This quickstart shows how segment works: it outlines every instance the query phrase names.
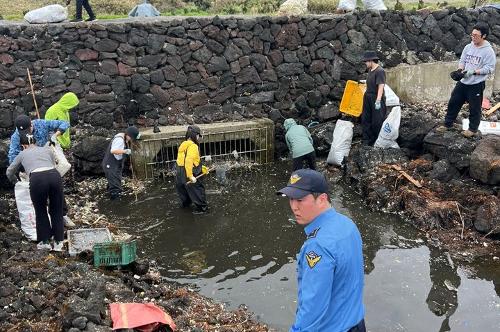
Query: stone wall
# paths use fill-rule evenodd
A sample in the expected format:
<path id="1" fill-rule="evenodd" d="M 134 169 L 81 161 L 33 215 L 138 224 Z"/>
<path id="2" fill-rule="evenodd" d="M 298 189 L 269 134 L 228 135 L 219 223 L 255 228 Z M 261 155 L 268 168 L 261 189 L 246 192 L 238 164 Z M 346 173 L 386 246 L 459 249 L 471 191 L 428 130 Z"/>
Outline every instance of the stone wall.
<path id="1" fill-rule="evenodd" d="M 342 95 L 346 79 L 358 79 L 365 69 L 360 57 L 365 49 L 377 49 L 385 67 L 393 67 L 401 63 L 413 64 L 441 60 L 454 60 L 468 42 L 472 26 L 479 21 L 489 24 L 491 31 L 489 41 L 500 45 L 500 11 L 491 8 L 482 10 L 448 9 L 432 12 L 360 12 L 349 15 L 290 17 L 211 17 L 163 18 L 132 20 L 117 20 L 92 23 L 69 23 L 41 25 L 0 22 L 0 137 L 9 136 L 15 115 L 34 111 L 26 69 L 30 69 L 35 87 L 38 104 L 42 112 L 66 91 L 74 91 L 81 99 L 80 106 L 72 113 L 73 121 L 111 129 L 132 122 L 150 126 L 155 118 L 162 124 L 184 124 L 192 116 L 196 122 L 211 122 L 225 119 L 234 120 L 250 117 L 270 116 L 276 120 L 281 119 L 277 109 L 284 115 L 306 119 L 325 120 L 337 114 L 335 108 Z"/>

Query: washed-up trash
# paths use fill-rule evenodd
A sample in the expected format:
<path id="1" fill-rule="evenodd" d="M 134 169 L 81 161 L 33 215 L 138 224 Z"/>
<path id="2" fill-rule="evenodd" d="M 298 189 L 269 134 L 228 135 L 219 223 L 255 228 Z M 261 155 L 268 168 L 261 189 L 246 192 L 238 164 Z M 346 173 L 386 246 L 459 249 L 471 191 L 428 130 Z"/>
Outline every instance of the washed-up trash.
<path id="1" fill-rule="evenodd" d="M 90 228 L 88 229 L 82 229 L 68 230 L 68 251 L 70 256 L 74 256 L 79 253 L 85 251 L 93 251 L 94 244 L 102 243 L 111 242 L 112 238 L 110 233 L 107 228 Z"/>
<path id="2" fill-rule="evenodd" d="M 133 329 L 144 332 L 150 332 L 155 330 L 161 326 L 168 325 L 171 330 L 175 331 L 176 327 L 175 323 L 171 317 L 165 312 L 162 309 L 151 303 L 110 303 L 110 309 L 111 317 L 113 324 L 113 330 L 122 329 Z"/>
<path id="3" fill-rule="evenodd" d="M 53 5 L 50 5 L 40 8 L 32 10 L 25 14 L 24 19 L 28 22 L 33 24 L 56 23 L 61 22 L 67 19 L 68 15 L 67 8 L 57 4 Z"/>
<path id="4" fill-rule="evenodd" d="M 487 134 L 491 134 L 500 135 L 500 122 L 496 122 L 480 121 L 480 123 L 478 129 L 483 135 Z M 462 129 L 464 130 L 468 130 L 469 126 L 469 119 L 463 119 L 462 122 Z"/>
<path id="5" fill-rule="evenodd" d="M 160 13 L 153 5 L 149 4 L 147 0 L 144 0 L 144 3 L 138 5 L 131 10 L 128 15 L 130 17 L 151 17 L 160 16 Z"/>

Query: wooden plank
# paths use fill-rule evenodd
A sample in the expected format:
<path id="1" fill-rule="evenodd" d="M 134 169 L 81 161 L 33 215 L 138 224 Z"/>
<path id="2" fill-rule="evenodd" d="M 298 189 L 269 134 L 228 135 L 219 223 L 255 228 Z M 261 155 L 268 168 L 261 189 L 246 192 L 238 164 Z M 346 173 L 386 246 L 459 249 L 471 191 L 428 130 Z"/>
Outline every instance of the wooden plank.
<path id="1" fill-rule="evenodd" d="M 400 174 L 404 176 L 404 177 L 418 188 L 422 188 L 422 186 L 419 181 L 416 180 L 403 170 L 401 168 L 399 165 L 392 165 L 392 168 L 399 172 L 400 172 Z"/>
<path id="2" fill-rule="evenodd" d="M 485 116 L 489 116 L 490 115 L 500 108 L 500 102 L 498 103 L 494 106 L 488 110 L 483 113 Z"/>

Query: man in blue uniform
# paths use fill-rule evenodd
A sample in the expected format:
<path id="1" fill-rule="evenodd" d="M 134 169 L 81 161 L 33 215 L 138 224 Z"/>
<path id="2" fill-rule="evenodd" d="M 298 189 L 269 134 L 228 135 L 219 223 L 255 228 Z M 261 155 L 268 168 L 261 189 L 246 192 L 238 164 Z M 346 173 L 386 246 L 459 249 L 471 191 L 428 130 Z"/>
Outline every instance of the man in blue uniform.
<path id="1" fill-rule="evenodd" d="M 327 181 L 322 173 L 308 169 L 294 171 L 287 186 L 276 193 L 289 197 L 290 206 L 298 224 L 305 226 L 305 233 L 307 237 L 298 256 L 298 301 L 295 321 L 289 332 L 307 331 L 324 332 L 365 332 L 363 296 L 364 271 L 361 236 L 355 224 L 347 217 L 339 213 L 331 206 Z"/>

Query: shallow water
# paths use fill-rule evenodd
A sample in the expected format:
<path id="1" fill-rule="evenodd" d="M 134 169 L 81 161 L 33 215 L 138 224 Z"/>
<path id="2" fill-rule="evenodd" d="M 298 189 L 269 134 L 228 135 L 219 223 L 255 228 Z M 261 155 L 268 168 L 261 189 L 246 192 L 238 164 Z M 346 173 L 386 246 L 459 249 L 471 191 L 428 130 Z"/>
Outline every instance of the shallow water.
<path id="1" fill-rule="evenodd" d="M 282 163 L 250 169 L 231 170 L 227 173 L 228 184 L 225 188 L 209 177 L 206 183 L 210 211 L 208 215 L 194 216 L 187 210 L 179 208 L 173 180 L 158 183 L 147 188 L 147 193 L 139 194 L 137 202 L 132 196 L 119 202 L 103 202 L 99 208 L 117 222 L 118 227 L 132 234 L 140 236 L 139 247 L 141 254 L 157 261 L 164 276 L 169 280 L 194 285 L 202 294 L 227 303 L 232 308 L 244 303 L 262 321 L 279 330 L 285 331 L 293 322 L 296 304 L 296 290 L 295 257 L 304 239 L 303 228 L 295 223 L 286 199 L 275 195 L 275 191 L 283 186 L 288 180 L 290 166 Z M 333 191 L 334 208 L 350 216 L 357 224 L 363 237 L 365 262 L 365 289 L 366 323 L 369 331 L 500 331 L 500 263 L 491 259 L 465 263 L 452 260 L 448 253 L 427 244 L 422 235 L 398 217 L 369 211 L 358 196 L 347 186 L 337 186 Z"/>

